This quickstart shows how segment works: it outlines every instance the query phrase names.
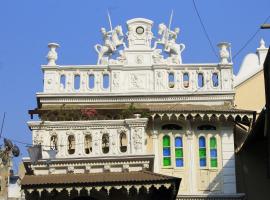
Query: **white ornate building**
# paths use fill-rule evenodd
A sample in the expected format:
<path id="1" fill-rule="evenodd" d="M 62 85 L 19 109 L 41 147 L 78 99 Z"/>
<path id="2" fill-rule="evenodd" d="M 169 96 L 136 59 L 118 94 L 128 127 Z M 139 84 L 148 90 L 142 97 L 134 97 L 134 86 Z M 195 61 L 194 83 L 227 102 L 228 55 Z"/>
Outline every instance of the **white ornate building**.
<path id="1" fill-rule="evenodd" d="M 65 194 L 72 198 L 76 192 L 85 196 L 105 190 L 110 197 L 112 188 L 119 190 L 124 187 L 128 196 L 135 187 L 139 195 L 143 186 L 148 194 L 154 189 L 178 191 L 177 180 L 169 176 L 181 178 L 177 199 L 207 199 L 211 197 L 218 199 L 243 199 L 236 191 L 234 149 L 234 124 L 250 126 L 255 112 L 235 109 L 232 66 L 229 57 L 229 43 L 220 43 L 220 63 L 182 63 L 181 54 L 186 46 L 176 42 L 180 29 L 171 30 L 164 24 L 160 24 L 156 38 L 152 30 L 153 21 L 141 17 L 127 21 L 127 35 L 123 34 L 122 26 L 118 26 L 111 30 L 101 29 L 104 41 L 102 45 L 95 45 L 98 56 L 98 65 L 57 65 L 57 50 L 59 44 L 49 43 L 48 64 L 41 67 L 44 73 L 44 91 L 37 93 L 38 108 L 29 112 L 40 116 L 40 121 L 29 121 L 28 125 L 32 132 L 34 145 L 42 145 L 42 158 L 33 164 L 28 157 L 23 159 L 28 173 L 22 181 L 22 187 L 27 199 L 38 199 L 50 194 Z M 97 195 L 91 199 L 100 199 Z M 78 182 L 83 185 L 74 186 Z M 175 198 L 171 196 L 163 199 Z"/>

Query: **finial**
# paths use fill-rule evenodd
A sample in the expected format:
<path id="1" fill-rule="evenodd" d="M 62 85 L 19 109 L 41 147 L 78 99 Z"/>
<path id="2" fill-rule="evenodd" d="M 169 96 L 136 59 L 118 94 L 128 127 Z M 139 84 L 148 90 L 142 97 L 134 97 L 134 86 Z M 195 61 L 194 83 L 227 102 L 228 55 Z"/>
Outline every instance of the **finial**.
<path id="1" fill-rule="evenodd" d="M 48 46 L 50 50 L 49 51 L 47 55 L 48 64 L 46 64 L 50 66 L 54 66 L 56 65 L 56 61 L 58 58 L 57 51 L 56 53 L 56 48 L 60 47 L 59 44 L 55 43 L 49 43 Z"/>
<path id="2" fill-rule="evenodd" d="M 222 42 L 218 44 L 218 46 L 220 49 L 219 53 L 220 55 L 220 63 L 224 64 L 228 64 L 229 62 L 230 52 L 229 54 L 228 48 L 230 47 L 230 43 L 224 42 Z"/>
<path id="3" fill-rule="evenodd" d="M 261 38 L 260 43 L 260 47 L 258 48 L 267 48 L 265 46 L 265 42 L 263 38 Z"/>

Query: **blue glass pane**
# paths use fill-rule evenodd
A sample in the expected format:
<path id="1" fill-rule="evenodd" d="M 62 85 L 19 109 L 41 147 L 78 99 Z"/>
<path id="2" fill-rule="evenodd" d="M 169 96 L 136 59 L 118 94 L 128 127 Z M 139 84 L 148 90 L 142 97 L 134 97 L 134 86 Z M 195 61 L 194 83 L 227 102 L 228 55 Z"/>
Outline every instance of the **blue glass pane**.
<path id="1" fill-rule="evenodd" d="M 200 167 L 205 167 L 206 165 L 206 159 L 205 158 L 201 158 L 200 161 Z"/>
<path id="2" fill-rule="evenodd" d="M 212 158 L 216 158 L 217 156 L 217 150 L 215 149 L 211 149 L 210 152 L 210 154 Z"/>
<path id="3" fill-rule="evenodd" d="M 180 137 L 176 137 L 175 140 L 175 147 L 182 147 L 183 146 L 182 142 L 182 138 Z"/>
<path id="4" fill-rule="evenodd" d="M 199 140 L 199 147 L 206 147 L 205 140 L 205 138 L 204 137 L 200 137 Z"/>
<path id="5" fill-rule="evenodd" d="M 184 163 L 182 158 L 177 158 L 176 161 L 176 167 L 183 167 Z"/>
<path id="6" fill-rule="evenodd" d="M 164 147 L 163 150 L 163 156 L 170 156 L 171 155 L 170 148 L 168 147 Z"/>

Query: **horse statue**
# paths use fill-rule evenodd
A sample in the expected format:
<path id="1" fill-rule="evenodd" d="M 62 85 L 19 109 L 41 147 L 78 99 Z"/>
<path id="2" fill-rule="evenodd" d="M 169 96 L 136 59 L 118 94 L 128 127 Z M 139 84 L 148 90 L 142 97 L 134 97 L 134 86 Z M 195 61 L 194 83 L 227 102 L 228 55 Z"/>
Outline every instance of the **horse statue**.
<path id="1" fill-rule="evenodd" d="M 169 54 L 169 57 L 173 62 L 178 63 L 182 63 L 181 53 L 182 53 L 185 48 L 185 45 L 181 43 L 180 44 L 176 43 L 177 36 L 180 32 L 180 30 L 179 28 L 175 28 L 175 30 L 173 31 L 168 28 L 167 27 L 165 24 L 161 23 L 160 25 L 159 23 L 159 29 L 158 33 L 161 37 L 155 42 L 153 49 L 155 49 L 156 48 L 158 44 L 160 44 L 164 46 L 164 51 Z"/>
<path id="2" fill-rule="evenodd" d="M 124 33 L 123 35 L 122 27 L 118 25 L 112 30 L 107 32 L 105 28 L 101 28 L 101 32 L 103 36 L 104 45 L 96 44 L 94 48 L 98 54 L 98 59 L 97 64 L 101 64 L 101 61 L 105 54 L 106 55 L 111 56 L 116 50 L 118 46 L 122 45 L 124 44 L 123 40 Z"/>

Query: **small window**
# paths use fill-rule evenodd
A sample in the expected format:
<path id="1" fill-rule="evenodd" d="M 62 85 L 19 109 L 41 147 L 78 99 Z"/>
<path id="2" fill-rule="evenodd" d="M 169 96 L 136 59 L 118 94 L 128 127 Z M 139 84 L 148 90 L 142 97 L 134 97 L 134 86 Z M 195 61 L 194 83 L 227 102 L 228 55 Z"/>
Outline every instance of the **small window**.
<path id="1" fill-rule="evenodd" d="M 208 124 L 206 124 L 204 125 L 198 126 L 197 129 L 200 130 L 216 130 L 216 127 Z"/>
<path id="2" fill-rule="evenodd" d="M 218 73 L 217 75 L 217 73 L 213 73 L 212 76 L 212 81 L 213 87 L 218 87 L 219 83 Z"/>
<path id="3" fill-rule="evenodd" d="M 94 74 L 90 74 L 89 77 L 89 89 L 94 89 L 95 85 L 95 75 Z"/>
<path id="4" fill-rule="evenodd" d="M 62 74 L 60 77 L 60 87 L 63 89 L 65 89 L 66 85 L 66 76 Z"/>
<path id="5" fill-rule="evenodd" d="M 210 140 L 210 166 L 214 168 L 217 167 L 218 167 L 217 154 L 217 141 L 215 137 L 211 137 Z"/>
<path id="6" fill-rule="evenodd" d="M 108 89 L 110 84 L 109 75 L 110 74 L 104 74 L 103 77 L 103 87 L 104 89 Z"/>
<path id="7" fill-rule="evenodd" d="M 127 133 L 121 132 L 119 138 L 120 136 L 119 140 L 120 138 L 120 151 L 123 153 L 127 151 L 127 138 L 126 134 Z"/>
<path id="8" fill-rule="evenodd" d="M 55 135 L 51 136 L 50 141 L 50 149 L 53 150 L 57 150 L 57 137 L 58 136 Z"/>
<path id="9" fill-rule="evenodd" d="M 183 76 L 183 84 L 184 88 L 188 88 L 189 86 L 189 74 L 188 73 L 184 73 Z"/>
<path id="10" fill-rule="evenodd" d="M 85 154 L 90 154 L 92 151 L 92 139 L 91 135 L 85 135 L 85 145 L 84 143 L 85 147 Z"/>
<path id="11" fill-rule="evenodd" d="M 183 144 L 182 137 L 176 137 L 175 140 L 175 159 L 176 167 L 182 167 L 184 166 L 183 153 Z"/>
<path id="12" fill-rule="evenodd" d="M 70 154 L 74 154 L 75 152 L 75 137 L 73 135 L 69 135 L 68 138 L 68 153 Z"/>
<path id="13" fill-rule="evenodd" d="M 206 167 L 207 162 L 206 161 L 206 144 L 205 137 L 201 136 L 200 138 L 199 136 L 199 161 L 200 167 Z"/>
<path id="14" fill-rule="evenodd" d="M 170 72 L 168 75 L 168 78 L 169 88 L 174 88 L 175 84 L 175 80 L 174 73 Z"/>
<path id="15" fill-rule="evenodd" d="M 162 126 L 162 130 L 182 130 L 182 127 L 176 124 L 167 124 Z"/>
<path id="16" fill-rule="evenodd" d="M 163 166 L 171 166 L 171 156 L 170 141 L 170 137 L 167 135 L 163 137 Z"/>
<path id="17" fill-rule="evenodd" d="M 102 151 L 105 155 L 106 154 L 109 152 L 109 135 L 107 134 L 103 134 L 102 139 Z"/>
<path id="18" fill-rule="evenodd" d="M 198 87 L 200 88 L 204 87 L 204 77 L 202 73 L 199 73 L 198 76 Z"/>
<path id="19" fill-rule="evenodd" d="M 75 75 L 74 78 L 74 88 L 75 90 L 79 90 L 80 88 L 80 75 Z"/>

